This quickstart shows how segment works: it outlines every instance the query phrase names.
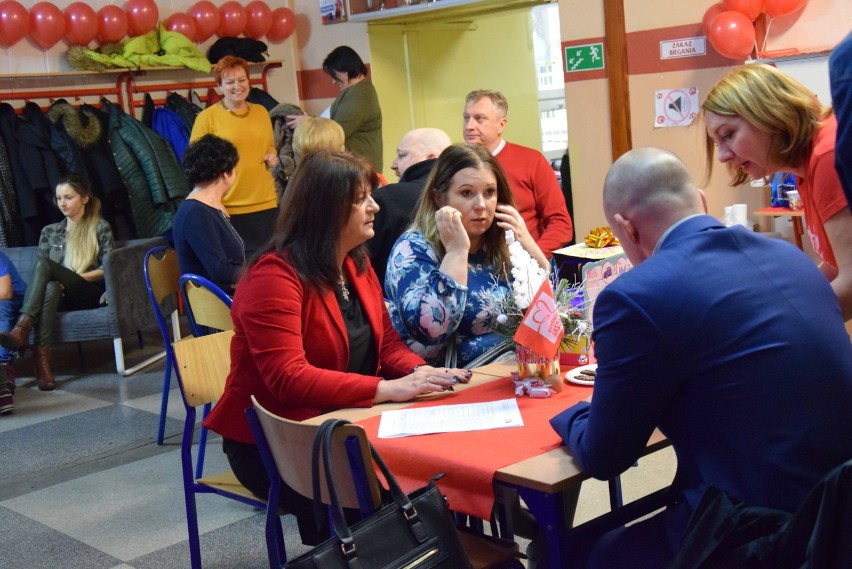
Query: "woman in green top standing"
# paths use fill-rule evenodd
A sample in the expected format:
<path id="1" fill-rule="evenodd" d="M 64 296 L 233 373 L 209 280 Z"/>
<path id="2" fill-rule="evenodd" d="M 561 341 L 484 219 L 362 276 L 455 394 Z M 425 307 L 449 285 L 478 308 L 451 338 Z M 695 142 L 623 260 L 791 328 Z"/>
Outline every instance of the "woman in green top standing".
<path id="1" fill-rule="evenodd" d="M 367 77 L 367 68 L 357 53 L 350 46 L 340 46 L 331 51 L 323 62 L 323 70 L 331 77 L 332 83 L 340 89 L 340 93 L 330 107 L 330 118 L 342 126 L 344 131 L 346 149 L 367 159 L 377 172 L 382 172 L 383 166 L 382 116 L 376 91 L 372 83 Z M 304 115 L 287 115 L 288 125 L 293 128 L 307 116 Z"/>

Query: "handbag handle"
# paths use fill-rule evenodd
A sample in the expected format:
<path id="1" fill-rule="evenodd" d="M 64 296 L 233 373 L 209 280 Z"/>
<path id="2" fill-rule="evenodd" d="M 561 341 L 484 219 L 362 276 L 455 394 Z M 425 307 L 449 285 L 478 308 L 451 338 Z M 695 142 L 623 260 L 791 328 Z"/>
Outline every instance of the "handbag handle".
<path id="1" fill-rule="evenodd" d="M 312 468 L 315 512 L 319 506 L 321 512 L 319 485 L 319 454 L 321 450 L 326 476 L 326 483 L 331 504 L 332 516 L 335 530 L 341 541 L 342 550 L 348 560 L 356 556 L 354 542 L 351 531 L 346 522 L 334 480 L 331 456 L 332 435 L 335 429 L 352 422 L 341 419 L 328 419 L 320 427 L 314 439 Z M 428 532 L 407 494 L 403 492 L 396 479 L 372 444 L 368 442 L 371 455 L 388 483 L 390 495 L 400 508 L 414 537 L 420 544 L 428 538 Z"/>

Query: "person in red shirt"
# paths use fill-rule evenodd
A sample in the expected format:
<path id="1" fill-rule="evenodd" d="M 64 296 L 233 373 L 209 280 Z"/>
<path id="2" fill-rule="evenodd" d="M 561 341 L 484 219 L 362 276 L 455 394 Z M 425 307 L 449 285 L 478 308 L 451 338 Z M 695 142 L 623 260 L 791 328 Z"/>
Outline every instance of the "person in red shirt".
<path id="1" fill-rule="evenodd" d="M 718 154 L 719 161 L 728 165 L 732 187 L 753 179 L 767 178 L 778 171 L 793 172 L 797 177 L 799 193 L 803 201 L 806 225 L 813 249 L 821 260 L 820 268 L 829 280 L 839 299 L 845 321 L 852 319 L 852 216 L 835 167 L 836 117 L 821 105 L 816 95 L 798 81 L 769 65 L 749 64 L 733 70 L 715 85 L 701 106 L 707 131 L 707 157 L 711 169 L 714 152 Z"/>
<path id="2" fill-rule="evenodd" d="M 465 142 L 484 146 L 497 159 L 507 178 L 518 210 L 521 214 L 531 235 L 549 259 L 553 251 L 567 245 L 573 238 L 573 226 L 556 176 L 543 154 L 537 150 L 508 142 L 502 138 L 507 124 L 508 102 L 499 91 L 478 90 L 467 94 L 463 118 L 463 134 Z"/>

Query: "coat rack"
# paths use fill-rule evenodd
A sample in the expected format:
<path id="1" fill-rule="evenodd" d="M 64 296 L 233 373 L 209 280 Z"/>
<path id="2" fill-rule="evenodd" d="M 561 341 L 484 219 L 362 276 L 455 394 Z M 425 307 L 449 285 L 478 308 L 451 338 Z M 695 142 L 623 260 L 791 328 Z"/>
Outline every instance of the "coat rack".
<path id="1" fill-rule="evenodd" d="M 162 93 L 161 97 L 152 97 L 155 106 L 161 106 L 165 104 L 166 97 L 170 93 L 182 90 L 192 90 L 201 89 L 206 90 L 217 86 L 214 80 L 208 78 L 190 81 L 176 82 L 139 83 L 135 81 L 135 77 L 148 76 L 152 73 L 163 70 L 179 70 L 186 71 L 186 68 L 164 67 L 162 68 L 148 68 L 137 71 L 126 81 L 126 87 L 127 111 L 131 116 L 136 117 L 136 109 L 145 106 L 144 96 L 139 98 L 139 94 Z M 268 92 L 268 75 L 270 70 L 282 67 L 282 61 L 272 60 L 259 64 L 250 64 L 250 68 L 256 65 L 263 65 L 260 76 L 249 76 L 249 86 L 257 86 Z M 207 93 L 199 94 L 200 100 L 207 103 Z"/>
<path id="2" fill-rule="evenodd" d="M 114 86 L 102 87 L 59 86 L 42 89 L 0 90 L 0 102 L 20 101 L 26 103 L 31 101 L 47 100 L 48 104 L 41 104 L 40 108 L 45 112 L 58 98 L 80 103 L 84 102 L 82 97 L 92 97 L 96 99 L 91 105 L 99 107 L 99 98 L 106 98 L 117 103 L 121 109 L 135 117 L 135 109 L 144 106 L 144 98 L 138 95 L 146 93 L 162 93 L 162 97 L 154 98 L 155 105 L 163 105 L 168 94 L 180 90 L 207 89 L 218 86 L 211 78 L 207 77 L 189 81 L 167 81 L 137 84 L 136 77 L 149 76 L 165 71 L 190 71 L 183 67 L 152 67 L 135 70 L 111 70 L 106 73 L 117 73 Z M 104 73 L 72 71 L 67 72 L 15 75 L 6 77 L 10 82 L 23 80 L 46 79 L 50 82 L 62 80 L 79 83 L 79 78 L 101 78 Z M 282 67 L 282 61 L 272 60 L 261 63 L 250 63 L 250 67 L 262 66 L 260 74 L 249 77 L 250 86 L 257 86 L 268 92 L 268 77 L 270 70 Z M 207 94 L 200 95 L 201 100 L 206 102 Z M 14 109 L 19 114 L 23 111 L 23 107 Z"/>
<path id="3" fill-rule="evenodd" d="M 46 105 L 39 105 L 43 111 L 47 111 L 54 102 L 59 99 L 73 100 L 78 103 L 84 102 L 82 97 L 93 97 L 98 99 L 90 104 L 100 107 L 99 98 L 106 98 L 118 103 L 121 108 L 125 108 L 125 90 L 124 83 L 130 80 L 132 76 L 130 71 L 120 70 L 116 78 L 114 87 L 52 87 L 48 89 L 35 89 L 0 91 L 0 98 L 3 102 L 20 101 L 27 103 L 34 100 L 46 100 L 50 102 Z M 55 77 L 64 78 L 91 74 L 76 72 L 34 75 L 20 75 L 9 77 L 10 80 L 25 78 L 39 78 L 43 77 L 51 79 Z M 23 107 L 14 109 L 19 114 L 23 112 Z"/>

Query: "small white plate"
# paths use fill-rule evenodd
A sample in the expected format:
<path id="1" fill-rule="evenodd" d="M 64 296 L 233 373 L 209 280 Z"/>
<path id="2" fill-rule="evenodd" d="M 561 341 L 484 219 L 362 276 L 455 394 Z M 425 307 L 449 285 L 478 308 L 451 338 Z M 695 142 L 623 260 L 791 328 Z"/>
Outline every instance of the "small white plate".
<path id="1" fill-rule="evenodd" d="M 588 381 L 584 379 L 579 379 L 578 377 L 584 370 L 596 370 L 598 364 L 587 364 L 589 365 L 582 366 L 572 369 L 565 373 L 564 377 L 566 382 L 587 386 L 594 386 L 594 380 Z"/>

